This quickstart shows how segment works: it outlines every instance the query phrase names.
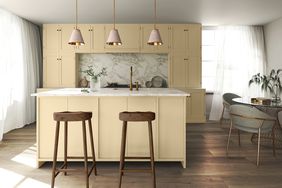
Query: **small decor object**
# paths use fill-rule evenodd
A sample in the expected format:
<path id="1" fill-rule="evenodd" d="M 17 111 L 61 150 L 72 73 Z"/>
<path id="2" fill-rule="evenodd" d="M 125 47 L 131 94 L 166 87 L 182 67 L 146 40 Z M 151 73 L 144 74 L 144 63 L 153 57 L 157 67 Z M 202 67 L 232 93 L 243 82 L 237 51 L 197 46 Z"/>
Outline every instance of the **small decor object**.
<path id="1" fill-rule="evenodd" d="M 281 82 L 280 79 L 280 74 L 282 71 L 282 69 L 280 69 L 276 70 L 272 69 L 269 75 L 262 75 L 259 73 L 255 75 L 253 75 L 251 80 L 249 80 L 249 86 L 253 84 L 254 83 L 260 85 L 261 85 L 261 90 L 264 91 L 268 91 L 272 94 L 273 94 L 272 102 L 280 102 L 280 95 L 282 88 Z"/>
<path id="2" fill-rule="evenodd" d="M 90 81 L 90 90 L 93 91 L 98 91 L 100 88 L 100 77 L 103 76 L 107 75 L 106 69 L 104 66 L 101 71 L 97 73 L 95 72 L 93 66 L 88 66 L 88 69 L 80 72 L 86 73 L 89 77 Z"/>
<path id="3" fill-rule="evenodd" d="M 84 78 L 80 80 L 80 87 L 86 88 L 87 87 L 88 87 L 89 82 L 84 75 Z"/>

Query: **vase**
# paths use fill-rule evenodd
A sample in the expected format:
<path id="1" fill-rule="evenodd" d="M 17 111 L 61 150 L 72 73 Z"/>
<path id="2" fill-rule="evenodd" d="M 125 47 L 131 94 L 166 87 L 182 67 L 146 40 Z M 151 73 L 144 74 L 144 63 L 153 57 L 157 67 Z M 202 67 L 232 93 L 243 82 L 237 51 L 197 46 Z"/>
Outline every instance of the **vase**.
<path id="1" fill-rule="evenodd" d="M 279 87 L 275 85 L 273 88 L 273 94 L 274 96 L 272 98 L 272 102 L 277 103 L 279 103 L 281 101 L 280 96 L 280 88 Z"/>
<path id="2" fill-rule="evenodd" d="M 91 77 L 90 82 L 90 90 L 92 91 L 96 91 L 100 90 L 100 77 Z"/>

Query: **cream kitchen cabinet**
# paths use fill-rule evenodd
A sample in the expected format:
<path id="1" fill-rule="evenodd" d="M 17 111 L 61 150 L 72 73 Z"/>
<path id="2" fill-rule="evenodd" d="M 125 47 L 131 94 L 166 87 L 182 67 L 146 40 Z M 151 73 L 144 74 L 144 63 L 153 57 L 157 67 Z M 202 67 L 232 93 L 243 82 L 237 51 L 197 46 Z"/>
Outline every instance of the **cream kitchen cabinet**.
<path id="1" fill-rule="evenodd" d="M 78 27 L 81 31 L 85 43 L 86 44 L 75 48 L 75 52 L 78 53 L 97 53 L 104 52 L 105 43 L 104 38 L 105 35 L 104 26 L 103 24 L 91 24 L 93 25 L 87 24 L 82 24 L 78 25 Z"/>
<path id="2" fill-rule="evenodd" d="M 186 87 L 187 85 L 187 67 L 188 59 L 187 54 L 181 53 L 171 53 L 170 58 L 170 87 Z"/>
<path id="3" fill-rule="evenodd" d="M 206 109 L 205 104 L 205 89 L 185 89 L 183 90 L 189 93 L 190 93 L 190 98 L 189 96 L 187 100 L 186 121 L 188 123 L 201 123 L 206 121 L 206 117 L 205 110 Z"/>
<path id="4" fill-rule="evenodd" d="M 45 54 L 43 58 L 43 87 L 49 88 L 70 87 L 75 87 L 76 83 L 76 69 L 75 54 L 73 53 L 65 53 L 59 56 L 54 54 Z"/>
<path id="5" fill-rule="evenodd" d="M 189 52 L 189 28 L 188 24 L 175 24 L 171 26 L 171 52 L 177 53 L 181 53 L 187 57 L 185 58 L 188 58 Z"/>
<path id="6" fill-rule="evenodd" d="M 116 24 L 116 29 L 118 29 L 119 33 L 122 43 L 122 45 L 118 46 L 109 45 L 105 45 L 105 51 L 108 52 L 139 52 L 140 50 L 140 25 L 138 24 Z M 113 30 L 113 24 L 109 24 L 105 25 L 105 43 L 107 39 L 111 30 L 112 28 Z"/>
<path id="7" fill-rule="evenodd" d="M 75 26 L 73 25 L 75 24 L 45 24 L 43 27 L 43 53 L 46 54 L 60 54 L 61 52 L 68 53 L 74 53 L 75 49 L 75 47 L 68 44 L 69 39 L 72 31 Z"/>
<path id="8" fill-rule="evenodd" d="M 186 164 L 186 146 L 185 148 L 186 138 L 185 122 L 186 116 L 186 95 L 168 96 L 159 96 L 153 92 L 148 96 L 121 96 L 119 91 L 116 96 L 115 91 L 110 93 L 111 96 L 100 96 L 94 93 L 88 96 L 67 94 L 59 96 L 54 95 L 46 96 L 38 94 L 37 101 L 37 149 L 38 153 L 37 160 L 39 165 L 47 161 L 52 161 L 55 127 L 55 122 L 53 119 L 53 113 L 57 111 L 90 111 L 94 114 L 92 120 L 96 157 L 97 161 L 119 161 L 122 123 L 119 119 L 119 113 L 128 110 L 128 111 L 149 110 L 156 113 L 156 118 L 153 122 L 153 126 L 155 157 L 155 161 L 180 161 L 185 168 Z M 139 122 L 129 122 L 127 137 L 127 155 L 140 156 L 145 156 L 149 154 L 148 135 L 148 130 L 147 123 Z M 69 134 L 68 153 L 73 156 L 82 156 L 82 139 L 80 122 L 69 122 Z M 63 152 L 63 131 L 61 131 L 59 145 L 59 161 L 63 160 L 62 156 Z"/>
<path id="9" fill-rule="evenodd" d="M 126 152 L 128 156 L 148 156 L 150 155 L 150 151 L 148 146 L 149 140 L 148 127 L 148 123 L 146 122 L 129 122 L 128 130 L 127 143 L 127 150 Z M 140 97 L 136 98 L 134 97 L 130 97 L 132 98 L 128 98 L 128 111 L 146 111 L 157 112 L 157 97 Z M 157 148 L 157 117 L 156 120 L 152 122 L 154 147 Z M 157 155 L 156 151 L 155 154 Z"/>

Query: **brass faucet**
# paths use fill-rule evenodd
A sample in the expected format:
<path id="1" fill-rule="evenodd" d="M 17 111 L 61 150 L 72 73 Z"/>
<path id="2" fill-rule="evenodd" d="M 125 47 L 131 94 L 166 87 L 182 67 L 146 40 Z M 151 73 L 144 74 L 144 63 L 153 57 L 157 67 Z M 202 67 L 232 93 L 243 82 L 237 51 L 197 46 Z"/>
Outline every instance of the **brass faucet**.
<path id="1" fill-rule="evenodd" d="M 130 83 L 129 88 L 131 92 L 133 90 L 132 77 L 133 76 L 132 65 L 130 68 Z"/>

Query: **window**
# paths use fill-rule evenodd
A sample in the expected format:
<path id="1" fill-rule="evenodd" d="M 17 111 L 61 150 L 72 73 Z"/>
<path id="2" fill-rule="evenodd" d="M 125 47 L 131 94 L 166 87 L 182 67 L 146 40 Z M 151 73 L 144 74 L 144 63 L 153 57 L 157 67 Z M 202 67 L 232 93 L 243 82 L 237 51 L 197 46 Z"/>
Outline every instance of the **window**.
<path id="1" fill-rule="evenodd" d="M 203 27 L 202 34 L 202 87 L 206 89 L 206 91 L 213 91 L 214 89 L 214 85 L 216 74 L 216 53 L 215 34 L 215 28 L 213 27 Z"/>

